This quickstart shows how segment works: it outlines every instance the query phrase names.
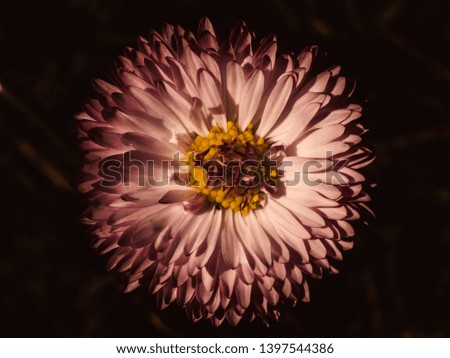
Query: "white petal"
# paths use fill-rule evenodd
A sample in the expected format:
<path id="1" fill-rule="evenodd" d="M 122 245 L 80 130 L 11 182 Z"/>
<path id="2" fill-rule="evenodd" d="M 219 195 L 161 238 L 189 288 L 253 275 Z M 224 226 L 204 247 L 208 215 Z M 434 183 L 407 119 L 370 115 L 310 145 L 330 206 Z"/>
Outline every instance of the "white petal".
<path id="1" fill-rule="evenodd" d="M 299 139 L 299 142 L 296 148 L 299 153 L 305 151 L 323 146 L 333 141 L 341 136 L 345 132 L 345 127 L 341 125 L 337 124 L 328 126 L 312 131 L 303 138 Z"/>
<path id="2" fill-rule="evenodd" d="M 186 70 L 186 71 L 191 79 L 195 79 L 197 78 L 198 70 L 200 69 L 204 69 L 204 64 L 198 56 L 192 51 L 190 47 L 184 47 L 182 57 L 180 62 L 184 64 L 185 64 Z"/>
<path id="3" fill-rule="evenodd" d="M 335 85 L 331 93 L 333 94 L 331 95 L 337 96 L 342 95 L 346 85 L 346 79 L 343 77 L 338 77 Z"/>
<path id="4" fill-rule="evenodd" d="M 223 210 L 213 210 L 214 215 L 211 221 L 211 226 L 207 236 L 207 244 L 205 252 L 201 256 L 202 259 L 199 267 L 202 267 L 210 260 L 211 256 L 216 248 L 217 242 L 222 228 Z"/>
<path id="5" fill-rule="evenodd" d="M 307 239 L 311 237 L 307 230 L 296 220 L 292 213 L 288 208 L 291 209 L 290 202 L 283 198 L 272 198 L 269 202 L 264 209 L 268 210 L 268 214 L 271 218 L 278 225 L 274 225 L 276 231 L 280 227 L 284 228 L 298 237 L 303 239 Z"/>
<path id="6" fill-rule="evenodd" d="M 193 215 L 193 219 L 188 229 L 184 234 L 187 238 L 184 251 L 186 255 L 191 255 L 206 238 L 211 225 L 214 214 L 214 210 L 208 210 L 207 212 L 199 214 Z"/>
<path id="7" fill-rule="evenodd" d="M 264 88 L 264 76 L 261 70 L 255 70 L 250 76 L 245 83 L 240 96 L 239 103 L 238 120 L 239 126 L 243 131 L 252 120 L 260 104 L 260 103 Z"/>
<path id="8" fill-rule="evenodd" d="M 221 82 L 221 78 L 220 69 L 218 64 L 216 60 L 211 56 L 205 52 L 202 52 L 200 55 L 201 60 L 205 63 L 205 67 L 211 72 L 217 81 Z"/>
<path id="9" fill-rule="evenodd" d="M 336 141 L 324 145 L 312 148 L 306 149 L 299 149 L 299 145 L 295 147 L 296 155 L 303 157 L 316 158 L 331 158 L 347 151 L 350 147 L 349 145 L 341 141 Z"/>
<path id="10" fill-rule="evenodd" d="M 326 87 L 331 76 L 331 73 L 328 71 L 324 71 L 315 77 L 313 86 L 308 90 L 311 92 L 316 92 L 321 93 L 325 92 Z"/>
<path id="11" fill-rule="evenodd" d="M 227 122 L 222 103 L 222 100 L 220 95 L 219 90 L 212 76 L 205 70 L 201 70 L 198 74 L 199 95 L 203 103 L 207 107 L 214 118 L 222 128 L 226 128 L 226 122 Z"/>
<path id="12" fill-rule="evenodd" d="M 298 266 L 293 265 L 290 270 L 290 277 L 294 282 L 298 284 L 302 284 L 303 282 L 303 275 L 301 271 Z"/>
<path id="13" fill-rule="evenodd" d="M 290 257 L 289 250 L 286 246 L 285 243 L 274 228 L 275 225 L 278 225 L 276 221 L 272 218 L 271 218 L 266 214 L 267 210 L 256 210 L 255 214 L 259 222 L 266 232 L 270 238 L 272 242 L 272 249 L 275 253 L 278 247 L 280 252 L 274 254 L 274 258 L 283 263 L 288 262 Z M 276 254 L 280 255 L 276 258 Z"/>
<path id="14" fill-rule="evenodd" d="M 239 233 L 239 238 L 245 251 L 248 261 L 257 275 L 262 276 L 266 274 L 268 267 L 268 263 L 264 263 L 262 260 L 265 256 L 262 249 L 259 245 L 260 245 L 253 236 L 252 230 L 247 221 L 238 213 L 236 213 L 235 218 L 236 232 Z"/>
<path id="15" fill-rule="evenodd" d="M 250 304 L 252 285 L 248 285 L 241 282 L 239 282 L 236 287 L 236 297 L 239 304 L 241 306 L 246 309 Z"/>
<path id="16" fill-rule="evenodd" d="M 324 197 L 317 192 L 313 190 L 314 187 L 309 188 L 305 186 L 303 187 L 286 187 L 286 197 L 290 200 L 298 202 L 305 206 L 312 207 L 336 207 L 340 205 L 337 202 Z"/>
<path id="17" fill-rule="evenodd" d="M 262 115 L 256 134 L 261 137 L 264 137 L 271 129 L 276 123 L 284 109 L 288 100 L 291 95 L 293 88 L 294 84 L 294 80 L 292 76 L 285 76 L 281 77 L 272 90 L 269 96 Z"/>
<path id="18" fill-rule="evenodd" d="M 176 203 L 179 202 L 192 200 L 199 193 L 195 190 L 181 189 L 173 189 L 175 190 L 170 190 L 165 193 L 159 200 L 159 203 L 164 204 Z"/>
<path id="19" fill-rule="evenodd" d="M 307 73 L 310 70 L 313 60 L 316 56 L 318 51 L 317 46 L 311 46 L 311 47 L 304 49 L 297 58 L 300 67 L 305 68 Z"/>
<path id="20" fill-rule="evenodd" d="M 215 38 L 216 36 L 216 34 L 213 26 L 211 22 L 208 17 L 203 17 L 200 22 L 199 25 L 199 31 L 207 31 L 211 33 Z"/>
<path id="21" fill-rule="evenodd" d="M 310 255 L 318 259 L 322 259 L 322 258 L 326 257 L 327 252 L 325 247 L 321 241 L 320 239 L 310 239 L 312 240 L 307 240 L 307 244 L 309 247 L 309 251 Z"/>
<path id="22" fill-rule="evenodd" d="M 272 266 L 271 268 L 271 272 L 275 278 L 279 280 L 279 281 L 283 281 L 286 277 L 286 267 L 284 264 L 274 261 Z"/>
<path id="23" fill-rule="evenodd" d="M 300 222 L 302 224 L 309 227 L 321 227 L 325 226 L 325 222 L 321 216 L 314 211 L 298 202 L 290 200 L 285 197 L 281 197 L 273 200 L 282 205 L 285 209 L 289 209 L 289 212 L 293 214 Z"/>
<path id="24" fill-rule="evenodd" d="M 220 238 L 222 256 L 226 265 L 232 269 L 236 269 L 240 262 L 239 249 L 238 245 L 240 244 L 237 238 L 237 233 L 235 232 L 233 220 L 233 214 L 231 210 L 226 210 L 224 217 L 224 221 Z M 241 233 L 238 234 L 241 235 Z"/>
<path id="25" fill-rule="evenodd" d="M 319 122 L 318 122 L 316 126 L 324 127 L 329 125 L 338 124 L 343 124 L 344 121 L 348 122 L 349 120 L 352 121 L 360 117 L 362 113 L 354 111 L 353 111 L 349 109 L 338 109 L 329 113 L 324 119 Z"/>
<path id="26" fill-rule="evenodd" d="M 277 46 L 277 44 L 275 36 L 270 36 L 262 40 L 262 41 L 259 46 L 255 53 L 255 58 L 256 60 L 260 59 L 261 61 L 265 56 L 269 56 L 272 67 L 275 62 L 276 58 Z"/>
<path id="27" fill-rule="evenodd" d="M 252 234 L 252 237 L 250 237 L 250 242 L 254 251 L 258 256 L 262 262 L 270 266 L 272 262 L 271 247 L 270 241 L 254 213 L 255 212 L 250 212 L 247 217 L 249 222 L 248 224 Z"/>
<path id="28" fill-rule="evenodd" d="M 310 234 L 303 227 L 285 208 L 275 202 L 275 200 L 271 200 L 271 206 L 268 205 L 263 209 L 268 211 L 267 215 L 275 222 L 274 227 L 279 236 L 286 244 L 297 252 L 307 261 L 309 256 L 304 243 L 304 239 L 310 238 Z"/>
<path id="29" fill-rule="evenodd" d="M 326 95 L 320 94 L 310 94 L 306 95 L 295 103 L 291 111 L 284 120 L 279 123 L 281 124 L 271 131 L 268 135 L 275 142 L 287 146 L 304 134 L 304 129 L 308 126 L 322 106 L 322 102 L 326 100 Z"/>
<path id="30" fill-rule="evenodd" d="M 174 128 L 177 132 L 185 132 L 186 128 L 182 120 L 185 120 L 177 117 L 175 113 L 165 106 L 161 98 L 157 98 L 157 94 L 151 94 L 136 87 L 130 87 L 129 91 L 132 95 L 140 104 L 142 108 L 142 111 L 146 112 L 154 116 L 170 123 Z"/>
<path id="31" fill-rule="evenodd" d="M 191 107 L 189 117 L 191 121 L 192 128 L 196 134 L 204 136 L 208 134 L 208 128 L 211 124 L 212 117 L 204 106 L 199 98 L 194 98 L 194 101 Z"/>
<path id="32" fill-rule="evenodd" d="M 318 210 L 322 213 L 324 217 L 334 220 L 338 220 L 346 218 L 347 214 L 347 209 L 343 206 L 337 206 L 339 207 L 334 207 L 318 208 Z"/>
<path id="33" fill-rule="evenodd" d="M 198 97 L 198 92 L 197 88 L 192 79 L 186 72 L 183 66 L 177 61 L 175 59 L 169 58 L 168 60 L 171 70 L 173 78 L 178 90 L 185 92 L 191 97 Z"/>
<path id="34" fill-rule="evenodd" d="M 237 62 L 231 61 L 227 64 L 226 71 L 226 89 L 229 97 L 227 100 L 227 114 L 229 120 L 235 120 L 238 113 L 239 103 L 241 95 L 242 90 L 245 82 L 244 74 L 241 66 Z"/>

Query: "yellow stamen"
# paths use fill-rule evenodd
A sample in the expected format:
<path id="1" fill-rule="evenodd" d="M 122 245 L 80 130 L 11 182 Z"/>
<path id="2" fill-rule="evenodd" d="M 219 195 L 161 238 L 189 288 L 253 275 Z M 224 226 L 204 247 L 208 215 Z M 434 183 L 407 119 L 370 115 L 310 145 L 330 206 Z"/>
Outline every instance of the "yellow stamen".
<path id="1" fill-rule="evenodd" d="M 242 216 L 246 216 L 251 210 L 255 210 L 262 207 L 261 201 L 265 195 L 261 190 L 259 186 L 252 188 L 241 186 L 232 181 L 231 186 L 222 182 L 221 185 L 214 186 L 208 182 L 208 172 L 195 161 L 196 157 L 201 152 L 201 162 L 203 163 L 209 160 L 217 160 L 221 162 L 225 161 L 225 164 L 229 161 L 242 159 L 251 154 L 246 154 L 251 147 L 252 153 L 250 159 L 262 160 L 264 154 L 269 146 L 264 139 L 257 136 L 253 133 L 253 124 L 249 124 L 243 132 L 234 121 L 227 121 L 226 131 L 218 126 L 212 126 L 209 132 L 206 136 L 198 135 L 192 143 L 190 149 L 185 158 L 186 163 L 191 167 L 189 180 L 191 185 L 199 190 L 211 202 L 225 209 L 229 208 L 234 212 L 240 212 Z M 265 177 L 266 169 L 262 166 L 258 169 L 262 177 Z M 277 174 L 275 170 L 272 170 L 269 175 L 274 178 Z M 231 157 L 229 153 L 233 153 Z"/>

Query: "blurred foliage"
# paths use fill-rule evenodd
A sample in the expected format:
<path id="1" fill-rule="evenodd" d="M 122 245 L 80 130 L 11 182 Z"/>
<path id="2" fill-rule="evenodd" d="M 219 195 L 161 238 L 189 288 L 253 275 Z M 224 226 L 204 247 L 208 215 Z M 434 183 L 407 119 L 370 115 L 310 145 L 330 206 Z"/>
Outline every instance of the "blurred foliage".
<path id="1" fill-rule="evenodd" d="M 83 337 L 234 336 L 433 337 L 450 336 L 450 226 L 449 144 L 450 132 L 450 34 L 448 1 L 264 0 L 258 2 L 189 0 L 160 2 L 113 0 L 24 1 L 2 3 L 0 14 L 0 83 L 4 86 L 0 96 L 0 156 L 2 199 L 2 247 L 0 251 L 0 277 L 2 292 L 0 298 L 1 336 Z M 278 36 L 280 50 L 298 52 L 306 45 L 317 44 L 329 53 L 329 64 L 343 64 L 344 72 L 357 80 L 359 99 L 366 99 L 364 123 L 370 130 L 366 138 L 379 152 L 373 168 L 379 184 L 373 195 L 377 219 L 356 240 L 355 250 L 345 254 L 340 274 L 312 283 L 312 302 L 292 309 L 283 306 L 281 320 L 267 328 L 260 322 L 214 329 L 206 321 L 192 325 L 175 306 L 161 312 L 154 309 L 154 298 L 148 296 L 145 288 L 123 295 L 119 280 L 105 269 L 106 257 L 100 257 L 90 250 L 86 229 L 77 220 L 86 204 L 69 186 L 79 167 L 72 117 L 92 94 L 90 80 L 97 77 L 106 78 L 114 56 L 125 46 L 133 46 L 136 37 L 167 22 L 177 22 L 193 30 L 203 15 L 209 15 L 222 37 L 241 18 L 261 37 L 274 32 Z"/>

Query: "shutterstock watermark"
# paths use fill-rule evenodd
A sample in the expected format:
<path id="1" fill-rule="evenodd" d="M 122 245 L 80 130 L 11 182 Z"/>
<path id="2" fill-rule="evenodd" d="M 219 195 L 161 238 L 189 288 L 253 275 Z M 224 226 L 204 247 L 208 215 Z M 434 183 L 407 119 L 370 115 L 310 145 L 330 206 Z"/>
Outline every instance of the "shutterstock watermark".
<path id="1" fill-rule="evenodd" d="M 133 152 L 126 152 L 119 157 L 109 158 L 101 162 L 99 174 L 102 179 L 100 183 L 101 187 L 134 186 L 145 187 L 149 186 L 156 187 L 161 187 L 174 184 L 182 186 L 189 186 L 199 181 L 204 181 L 205 186 L 220 186 L 226 188 L 238 186 L 246 188 L 258 187 L 262 185 L 275 187 L 281 182 L 287 187 L 302 184 L 309 186 L 317 186 L 324 182 L 346 186 L 348 182 L 339 170 L 347 165 L 348 160 L 333 160 L 332 151 L 327 151 L 324 159 L 308 159 L 300 160 L 287 157 L 276 160 L 270 158 L 269 154 L 263 156 L 261 160 L 251 159 L 222 161 L 218 159 L 185 161 L 183 156 L 180 152 L 175 153 L 172 159 L 155 159 L 143 160 L 137 157 L 133 157 Z"/>

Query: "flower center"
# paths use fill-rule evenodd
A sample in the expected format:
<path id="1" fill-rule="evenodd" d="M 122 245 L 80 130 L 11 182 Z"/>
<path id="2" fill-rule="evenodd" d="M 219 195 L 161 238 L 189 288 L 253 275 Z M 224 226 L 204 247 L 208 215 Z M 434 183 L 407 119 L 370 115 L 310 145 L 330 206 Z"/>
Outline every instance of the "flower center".
<path id="1" fill-rule="evenodd" d="M 245 216 L 251 211 L 263 207 L 267 192 L 271 192 L 276 186 L 278 174 L 276 162 L 270 161 L 266 153 L 271 146 L 264 139 L 257 136 L 253 133 L 253 127 L 251 123 L 243 132 L 235 122 L 228 121 L 226 131 L 218 126 L 213 126 L 207 136 L 198 135 L 194 140 L 185 159 L 189 166 L 189 179 L 190 185 L 198 189 L 211 202 L 215 204 L 217 208 L 228 208 Z"/>

